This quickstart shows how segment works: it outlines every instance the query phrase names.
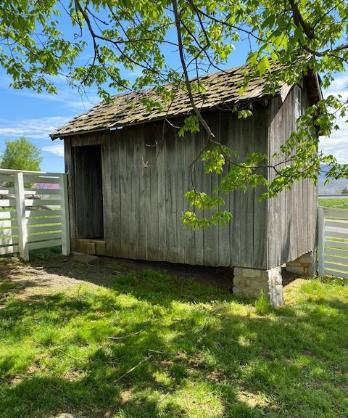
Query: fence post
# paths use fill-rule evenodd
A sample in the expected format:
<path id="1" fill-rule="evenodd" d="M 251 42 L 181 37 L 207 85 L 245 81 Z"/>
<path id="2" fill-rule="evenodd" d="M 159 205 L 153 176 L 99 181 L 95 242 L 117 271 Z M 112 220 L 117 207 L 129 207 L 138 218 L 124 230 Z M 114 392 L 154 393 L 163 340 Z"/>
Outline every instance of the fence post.
<path id="1" fill-rule="evenodd" d="M 25 214 L 25 199 L 24 186 L 23 173 L 18 171 L 15 175 L 15 184 L 16 206 L 17 217 L 18 235 L 18 244 L 19 254 L 22 259 L 28 261 L 29 259 L 28 236 L 28 225 L 27 220 Z"/>
<path id="2" fill-rule="evenodd" d="M 62 255 L 70 255 L 70 242 L 69 213 L 68 200 L 67 179 L 67 175 L 63 173 L 60 177 L 60 185 L 62 204 Z"/>
<path id="3" fill-rule="evenodd" d="M 324 276 L 324 259 L 325 237 L 325 219 L 324 208 L 320 207 L 318 207 L 318 242 L 317 259 L 317 263 L 318 275 L 322 276 L 323 274 Z"/>

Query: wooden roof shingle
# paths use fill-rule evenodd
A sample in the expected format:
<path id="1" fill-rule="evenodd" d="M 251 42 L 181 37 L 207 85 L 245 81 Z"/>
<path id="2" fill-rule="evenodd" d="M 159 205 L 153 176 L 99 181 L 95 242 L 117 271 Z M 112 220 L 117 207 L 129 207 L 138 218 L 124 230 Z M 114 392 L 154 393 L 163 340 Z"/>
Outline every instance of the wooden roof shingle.
<path id="1" fill-rule="evenodd" d="M 117 95 L 112 98 L 111 102 L 98 104 L 85 113 L 76 117 L 62 127 L 56 130 L 50 135 L 52 139 L 91 132 L 109 130 L 114 128 L 134 125 L 177 116 L 181 116 L 193 112 L 190 103 L 187 93 L 183 90 L 179 90 L 170 104 L 166 104 L 162 109 L 154 108 L 150 112 L 143 102 L 143 98 L 155 99 L 159 96 L 152 89 L 144 92 Z M 201 110 L 206 110 L 225 105 L 231 105 L 261 98 L 266 95 L 266 79 L 259 77 L 251 77 L 247 86 L 241 93 L 241 85 L 245 76 L 246 67 L 244 66 L 206 76 L 200 78 L 200 82 L 204 87 L 204 93 L 194 93 L 195 105 Z"/>

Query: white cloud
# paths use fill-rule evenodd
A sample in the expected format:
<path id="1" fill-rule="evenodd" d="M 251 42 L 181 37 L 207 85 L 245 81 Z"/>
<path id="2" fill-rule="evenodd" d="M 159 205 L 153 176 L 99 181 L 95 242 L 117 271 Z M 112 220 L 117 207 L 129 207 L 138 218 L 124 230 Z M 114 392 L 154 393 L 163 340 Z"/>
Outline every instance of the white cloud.
<path id="1" fill-rule="evenodd" d="M 335 93 L 339 92 L 343 90 L 347 91 L 348 83 L 348 74 L 342 74 L 333 80 L 327 91 L 328 94 Z"/>
<path id="2" fill-rule="evenodd" d="M 53 102 L 61 103 L 76 112 L 84 112 L 88 110 L 96 104 L 102 100 L 98 96 L 93 94 L 89 95 L 80 93 L 78 91 L 71 88 L 61 88 L 60 86 L 57 94 L 42 93 L 38 93 L 29 91 L 22 91 L 17 94 L 39 100 Z"/>
<path id="3" fill-rule="evenodd" d="M 338 117 L 336 123 L 341 128 L 337 131 L 334 131 L 330 137 L 324 137 L 320 139 L 320 149 L 326 154 L 330 154 L 334 155 L 337 159 L 339 163 L 348 163 L 348 126 L 343 119 Z M 328 89 L 324 92 L 324 96 L 331 94 L 337 95 L 341 95 L 343 100 L 348 100 L 348 72 L 337 76 Z"/>
<path id="4" fill-rule="evenodd" d="M 27 97 L 42 101 L 59 103 L 64 105 L 69 109 L 77 113 L 87 111 L 101 100 L 95 91 L 89 93 L 78 91 L 78 89 L 70 87 L 67 83 L 66 78 L 62 76 L 49 77 L 53 83 L 57 86 L 58 91 L 57 94 L 50 94 L 46 92 L 38 93 L 29 89 L 14 89 L 9 86 L 12 81 L 12 79 L 6 74 L 0 76 L 0 89 L 5 90 L 18 97 Z"/>
<path id="5" fill-rule="evenodd" d="M 60 157 L 64 157 L 64 145 L 62 144 L 54 144 L 56 145 L 51 145 L 42 147 L 42 150 L 50 153 Z"/>
<path id="6" fill-rule="evenodd" d="M 20 136 L 24 136 L 33 139 L 45 139 L 57 128 L 65 124 L 69 120 L 72 118 L 68 117 L 55 116 L 57 117 L 46 117 L 34 119 L 8 120 L 0 119 L 0 136 L 6 136 L 9 140 Z"/>

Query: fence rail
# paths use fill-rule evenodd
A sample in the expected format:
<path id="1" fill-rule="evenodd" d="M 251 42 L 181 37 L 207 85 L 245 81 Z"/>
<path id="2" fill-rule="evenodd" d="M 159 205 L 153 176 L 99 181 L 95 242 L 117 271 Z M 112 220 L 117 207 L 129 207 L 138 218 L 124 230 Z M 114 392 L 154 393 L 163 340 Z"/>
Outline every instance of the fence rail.
<path id="1" fill-rule="evenodd" d="M 30 250 L 62 245 L 62 254 L 68 255 L 70 251 L 70 246 L 67 195 L 66 175 L 59 173 L 50 173 L 26 171 L 8 170 L 0 169 L 0 255 L 18 253 L 23 259 L 28 260 Z"/>
<path id="2" fill-rule="evenodd" d="M 342 209 L 328 208 L 318 207 L 318 271 L 319 275 L 330 275 L 338 277 L 348 278 L 348 209 Z"/>

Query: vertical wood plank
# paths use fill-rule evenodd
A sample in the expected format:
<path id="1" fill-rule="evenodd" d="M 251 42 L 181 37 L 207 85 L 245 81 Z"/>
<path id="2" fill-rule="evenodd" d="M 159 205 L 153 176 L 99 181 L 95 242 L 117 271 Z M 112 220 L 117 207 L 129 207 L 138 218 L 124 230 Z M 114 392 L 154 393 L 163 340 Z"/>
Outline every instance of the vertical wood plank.
<path id="1" fill-rule="evenodd" d="M 175 135 L 173 130 L 168 130 L 168 135 L 165 142 L 166 154 L 166 182 L 165 186 L 166 216 L 166 233 L 167 255 L 167 261 L 174 262 L 179 262 L 177 252 L 177 237 L 176 218 L 177 214 L 176 205 L 176 184 L 175 180 L 176 176 L 176 167 L 175 144 Z"/>
<path id="2" fill-rule="evenodd" d="M 29 259 L 28 234 L 28 223 L 25 214 L 25 202 L 24 187 L 23 172 L 18 172 L 14 174 L 15 182 L 16 208 L 17 217 L 18 237 L 18 243 L 19 255 L 23 260 L 28 261 Z"/>
<path id="3" fill-rule="evenodd" d="M 132 155 L 130 155 L 130 159 L 132 163 L 132 169 L 131 173 L 132 179 L 132 220 L 132 233 L 134 246 L 135 258 L 141 259 L 141 251 L 139 247 L 142 244 L 139 240 L 139 224 L 140 210 L 139 201 L 140 197 L 139 193 L 140 187 L 140 180 L 142 172 L 141 161 L 141 149 L 142 145 L 141 140 L 140 131 L 137 127 L 135 134 Z"/>
<path id="4" fill-rule="evenodd" d="M 176 220 L 177 242 L 177 256 L 181 263 L 185 260 L 185 234 L 182 222 L 183 204 L 184 187 L 183 182 L 183 176 L 185 156 L 185 145 L 184 141 L 187 141 L 187 138 L 179 137 L 176 133 L 175 138 L 175 153 L 176 159 L 175 182 L 175 190 L 173 190 L 176 200 Z"/>
<path id="5" fill-rule="evenodd" d="M 138 129 L 135 129 L 130 140 L 125 141 L 126 147 L 127 170 L 128 174 L 127 179 L 127 186 L 128 192 L 127 196 L 128 200 L 128 237 L 129 251 L 131 251 L 129 258 L 137 258 L 138 250 L 137 230 L 136 213 L 136 209 L 138 197 L 138 177 L 139 173 L 135 167 L 135 163 L 137 152 L 137 148 L 139 145 L 139 143 L 137 135 Z"/>
<path id="6" fill-rule="evenodd" d="M 212 265 L 216 266 L 219 265 L 219 240 L 218 236 L 219 232 L 219 227 L 215 225 L 204 229 L 203 233 L 204 241 L 204 265 Z M 213 189 L 217 187 L 217 174 L 207 174 L 204 170 L 204 163 L 202 166 L 202 177 L 203 191 L 209 195 L 212 195 Z M 206 119 L 213 133 L 216 135 L 218 127 L 217 126 L 217 113 L 210 115 Z M 211 210 L 206 210 L 205 216 L 210 217 L 214 213 L 216 209 Z"/>
<path id="7" fill-rule="evenodd" d="M 166 232 L 166 222 L 165 199 L 165 184 L 166 166 L 166 162 L 165 147 L 162 140 L 158 142 L 157 155 L 157 188 L 158 222 L 158 241 L 159 259 L 166 260 L 167 255 Z"/>
<path id="8" fill-rule="evenodd" d="M 69 210 L 69 219 L 70 235 L 72 239 L 77 237 L 76 233 L 75 210 L 75 200 L 74 175 L 75 169 L 73 152 L 71 144 L 72 138 L 64 138 L 64 150 L 65 172 L 67 175 L 68 198 Z"/>
<path id="9" fill-rule="evenodd" d="M 147 226 L 147 220 L 145 211 L 147 195 L 145 194 L 147 193 L 145 181 L 147 174 L 148 169 L 145 165 L 145 151 L 144 132 L 140 128 L 137 135 L 139 143 L 139 153 L 137 162 L 137 166 L 139 171 L 139 187 L 138 191 L 139 195 L 138 204 L 138 258 L 145 260 L 147 257 L 146 232 Z"/>
<path id="10" fill-rule="evenodd" d="M 195 244 L 196 260 L 196 264 L 200 265 L 204 265 L 204 230 L 199 228 L 195 230 Z M 203 169 L 203 164 L 199 159 L 194 166 L 194 170 L 192 174 L 193 178 L 192 177 L 193 185 L 191 185 L 191 189 L 195 188 L 198 191 L 202 191 L 203 187 L 203 178 L 204 174 Z M 199 155 L 199 154 L 204 146 L 204 141 L 202 131 L 197 136 L 196 134 L 194 139 L 195 145 L 195 155 Z M 198 212 L 198 216 L 202 216 L 199 210 Z"/>
<path id="11" fill-rule="evenodd" d="M 156 129 L 152 124 L 144 128 L 145 162 L 145 205 L 146 239 L 146 258 L 149 260 L 158 260 L 158 198 L 157 180 L 158 176 L 156 162 Z"/>
<path id="12" fill-rule="evenodd" d="M 70 254 L 70 240 L 69 217 L 68 195 L 67 182 L 67 175 L 63 173 L 60 177 L 60 188 L 61 198 L 62 204 L 61 202 L 62 218 L 62 254 L 66 256 Z"/>
<path id="13" fill-rule="evenodd" d="M 113 186 L 112 181 L 113 171 L 111 155 L 111 133 L 110 132 L 103 134 L 103 139 L 101 151 L 102 151 L 102 170 L 103 176 L 102 180 L 103 196 L 103 207 L 104 229 L 105 255 L 111 256 L 112 254 L 113 228 L 113 222 L 112 199 L 113 198 L 112 187 Z"/>
<path id="14" fill-rule="evenodd" d="M 119 139 L 118 144 L 119 158 L 118 162 L 119 166 L 119 181 L 120 193 L 119 197 L 120 211 L 119 237 L 120 243 L 119 256 L 133 258 L 131 257 L 133 249 L 129 245 L 129 213 L 130 209 L 129 205 L 130 201 L 129 196 L 129 187 L 128 185 L 129 173 L 127 169 L 127 152 L 126 148 L 128 140 L 132 141 L 132 138 L 126 138 L 122 135 Z"/>
<path id="15" fill-rule="evenodd" d="M 226 224 L 218 226 L 218 264 L 222 266 L 226 267 L 230 266 L 231 251 L 230 238 L 230 224 Z M 226 133 L 228 130 L 228 123 L 231 118 L 231 115 L 226 116 L 223 112 L 219 112 L 217 116 L 217 130 L 216 134 L 218 139 L 222 144 L 227 145 L 228 139 Z M 231 193 L 227 195 L 219 195 L 225 200 L 225 204 L 223 207 L 219 207 L 219 210 L 230 210 L 230 200 L 229 196 Z M 228 172 L 228 161 L 224 167 L 223 176 Z M 216 179 L 216 187 L 220 186 L 219 185 L 220 181 L 222 175 Z"/>
<path id="16" fill-rule="evenodd" d="M 121 257 L 121 228 L 122 222 L 121 215 L 121 211 L 120 170 L 120 142 L 122 139 L 122 132 L 116 132 L 118 131 L 110 133 L 110 149 L 111 157 L 110 155 L 111 178 L 111 188 L 110 192 L 111 196 L 112 224 L 111 223 L 112 230 L 111 243 L 112 251 L 112 255 L 117 257 Z"/>

